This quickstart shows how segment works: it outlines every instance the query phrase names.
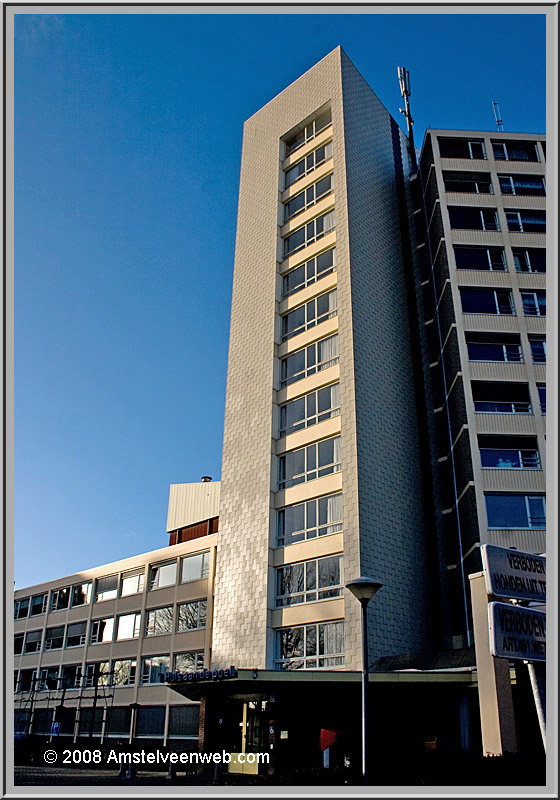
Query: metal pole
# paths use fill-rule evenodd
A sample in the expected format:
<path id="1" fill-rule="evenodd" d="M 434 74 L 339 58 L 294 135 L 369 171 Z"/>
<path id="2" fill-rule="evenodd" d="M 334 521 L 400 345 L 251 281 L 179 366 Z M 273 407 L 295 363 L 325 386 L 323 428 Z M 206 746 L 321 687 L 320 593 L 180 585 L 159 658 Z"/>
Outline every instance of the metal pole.
<path id="1" fill-rule="evenodd" d="M 545 714 L 542 699 L 542 686 L 539 681 L 534 662 L 528 662 L 527 665 L 534 698 L 537 715 L 545 753 L 546 753 L 546 731 Z"/>
<path id="2" fill-rule="evenodd" d="M 362 608 L 362 777 L 364 785 L 368 785 L 368 770 L 367 766 L 368 746 L 368 682 L 369 666 L 367 628 L 367 607 L 370 599 L 364 598 L 360 600 Z"/>

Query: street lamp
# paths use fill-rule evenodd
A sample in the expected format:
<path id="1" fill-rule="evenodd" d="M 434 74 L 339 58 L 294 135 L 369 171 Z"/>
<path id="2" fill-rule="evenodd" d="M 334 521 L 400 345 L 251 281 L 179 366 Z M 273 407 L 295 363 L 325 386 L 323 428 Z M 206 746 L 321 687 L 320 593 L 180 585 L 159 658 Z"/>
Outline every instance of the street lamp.
<path id="1" fill-rule="evenodd" d="M 369 669 L 367 627 L 367 607 L 370 601 L 383 585 L 371 578 L 364 576 L 347 582 L 346 586 L 359 601 L 362 607 L 362 776 L 364 785 L 368 785 L 367 767 L 368 735 L 368 679 Z"/>

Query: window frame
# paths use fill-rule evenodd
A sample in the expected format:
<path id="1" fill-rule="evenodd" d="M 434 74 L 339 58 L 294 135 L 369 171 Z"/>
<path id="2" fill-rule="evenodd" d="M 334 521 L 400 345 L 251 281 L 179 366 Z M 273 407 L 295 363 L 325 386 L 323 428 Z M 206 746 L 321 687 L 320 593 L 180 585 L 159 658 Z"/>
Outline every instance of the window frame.
<path id="1" fill-rule="evenodd" d="M 145 588 L 145 568 L 135 569 L 123 572 L 120 577 L 119 597 L 127 597 L 142 594 Z M 138 578 L 137 584 L 138 588 L 135 591 L 123 593 L 125 581 L 129 581 L 134 578 Z"/>
<path id="2" fill-rule="evenodd" d="M 164 588 L 169 588 L 177 585 L 178 575 L 177 557 L 173 559 L 168 559 L 158 562 L 149 565 L 148 578 L 148 590 L 149 592 Z M 175 567 L 175 573 L 173 582 L 160 584 L 160 577 L 161 573 L 160 570 L 165 567 L 170 567 L 174 565 Z M 158 571 L 157 580 L 154 573 L 157 569 Z"/>
<path id="3" fill-rule="evenodd" d="M 298 431 L 306 429 L 326 420 L 340 415 L 340 381 L 335 382 L 311 391 L 279 406 L 279 439 Z M 282 418 L 288 415 L 287 409 L 298 403 L 303 403 L 304 409 L 304 416 L 288 427 L 287 421 Z M 319 410 L 320 397 L 328 391 L 330 396 L 330 404 L 328 408 L 323 410 Z M 333 405 L 333 395 L 335 404 Z"/>
<path id="4" fill-rule="evenodd" d="M 128 613 L 121 614 L 116 617 L 116 623 L 114 627 L 114 641 L 131 641 L 140 638 L 142 626 L 141 612 L 126 612 Z M 120 636 L 119 632 L 121 621 L 128 617 L 133 617 L 132 624 L 132 636 Z"/>
<path id="5" fill-rule="evenodd" d="M 151 680 L 153 665 L 148 665 L 153 659 L 167 659 L 167 668 L 163 671 L 166 673 L 171 671 L 171 654 L 161 654 L 159 655 L 150 655 L 142 656 L 139 683 L 141 685 L 158 685 L 166 682 L 163 680 Z M 162 674 L 160 671 L 157 676 Z M 145 668 L 148 666 L 148 670 Z M 147 679 L 145 679 L 147 674 Z"/>
<path id="6" fill-rule="evenodd" d="M 284 388 L 303 379 L 315 374 L 339 363 L 339 346 L 338 331 L 305 347 L 294 351 L 280 360 L 280 387 Z M 289 376 L 287 374 L 287 369 L 289 360 L 302 353 L 304 354 L 305 367 Z M 333 347 L 336 353 L 323 361 L 319 361 L 320 346 L 331 340 L 333 340 Z"/>
<path id="7" fill-rule="evenodd" d="M 324 602 L 333 598 L 341 597 L 344 589 L 343 561 L 342 554 L 337 553 L 282 565 L 275 569 L 275 608 L 284 608 L 314 602 Z M 282 594 L 280 591 L 284 578 L 282 574 L 301 567 L 303 582 L 301 589 Z M 324 562 L 333 559 L 338 561 L 338 569 L 339 579 L 337 583 L 320 586 L 320 569 Z"/>
<path id="8" fill-rule="evenodd" d="M 344 620 L 334 620 L 329 621 L 290 626 L 276 631 L 276 648 L 275 669 L 281 670 L 308 669 L 329 669 L 333 667 L 343 667 L 345 658 L 345 629 Z M 282 656 L 282 639 L 284 635 L 297 630 L 302 630 L 302 656 Z M 327 626 L 340 626 L 342 647 L 339 651 L 331 652 L 320 652 L 321 637 L 325 642 L 325 630 Z M 313 645 L 313 639 L 315 644 L 315 653 L 308 652 Z M 331 662 L 336 660 L 338 663 L 318 663 L 327 661 Z M 300 662 L 301 666 L 289 666 Z M 313 636 L 310 635 L 313 628 Z"/>
<path id="9" fill-rule="evenodd" d="M 118 598 L 119 578 L 119 573 L 112 573 L 114 574 L 100 576 L 95 579 L 94 599 L 94 603 L 104 602 Z M 109 587 L 110 587 L 114 581 L 114 588 L 110 588 L 99 590 L 99 583 L 105 581 Z M 104 594 L 112 595 L 105 597 Z M 115 580 L 113 581 L 109 582 L 111 578 Z"/>
<path id="10" fill-rule="evenodd" d="M 174 616 L 175 612 L 173 604 L 165 606 L 160 606 L 155 608 L 147 609 L 146 608 L 144 626 L 144 636 L 149 637 L 167 635 L 173 633 L 174 627 Z M 171 612 L 166 615 L 166 622 L 169 621 L 169 630 L 157 630 L 158 623 L 157 616 L 157 611 L 161 612 L 164 611 Z M 155 614 L 153 624 L 150 618 L 151 614 Z M 153 627 L 153 631 L 150 633 L 150 627 Z"/>
<path id="11" fill-rule="evenodd" d="M 63 625 L 54 625 L 56 626 L 51 626 L 45 629 L 43 648 L 43 652 L 49 652 L 53 650 L 60 650 L 64 649 L 66 633 L 66 627 Z M 49 638 L 49 631 L 62 631 L 55 636 L 51 633 Z M 54 640 L 56 642 L 60 641 L 60 645 L 54 646 L 51 642 Z"/>
<path id="12" fill-rule="evenodd" d="M 315 115 L 313 119 L 305 125 L 301 126 L 297 133 L 283 139 L 285 147 L 285 158 L 291 155 L 325 130 L 332 124 L 332 111 L 329 107 L 327 110 Z M 323 125 L 322 119 L 328 116 L 329 120 Z M 289 143 L 296 139 L 296 145 L 291 147 Z M 302 137 L 298 143 L 297 138 L 298 134 L 302 134 Z M 318 122 L 322 127 L 317 127 Z"/>
<path id="13" fill-rule="evenodd" d="M 341 471 L 342 467 L 341 442 L 341 435 L 338 434 L 289 451 L 278 457 L 278 487 L 279 491 L 333 474 Z M 287 462 L 286 458 L 303 452 L 303 470 L 295 473 L 288 478 L 286 471 Z M 333 459 L 336 458 L 337 448 L 340 456 L 339 460 L 328 461 L 321 464 L 320 458 L 323 445 L 333 444 Z"/>
<path id="14" fill-rule="evenodd" d="M 308 154 L 284 171 L 284 191 L 290 187 L 325 163 L 333 157 L 333 141 L 331 138 L 329 141 L 321 145 Z M 298 168 L 303 163 L 303 171 L 299 172 L 293 180 L 288 180 L 289 174 Z M 322 148 L 326 154 L 317 161 L 317 154 Z"/>
<path id="15" fill-rule="evenodd" d="M 90 624 L 89 645 L 106 644 L 113 642 L 114 640 L 116 628 L 115 621 L 115 615 L 94 619 L 92 619 Z M 109 639 L 103 639 L 99 640 L 99 633 L 100 623 L 108 623 L 107 627 L 110 627 L 111 635 Z M 104 634 L 104 628 L 100 633 Z M 112 625 L 108 626 L 110 622 Z"/>
<path id="16" fill-rule="evenodd" d="M 69 623 L 66 627 L 64 642 L 64 649 L 73 649 L 77 647 L 85 646 L 87 639 L 87 621 L 82 620 Z M 79 635 L 79 643 L 70 645 L 69 643 L 70 633 L 70 629 L 79 625 L 84 625 L 83 633 L 79 634 L 72 634 L 72 639 Z"/>
<path id="17" fill-rule="evenodd" d="M 179 579 L 179 585 L 184 585 L 195 581 L 207 579 L 209 577 L 210 563 L 210 550 L 207 550 L 185 555 L 180 558 Z M 190 559 L 195 559 L 197 558 L 201 558 L 200 573 L 201 573 L 198 577 L 185 579 L 183 577 L 183 564 Z"/>
<path id="18" fill-rule="evenodd" d="M 291 544 L 341 532 L 343 528 L 343 500 L 341 492 L 334 492 L 324 496 L 313 498 L 277 510 L 276 547 L 284 547 Z M 286 533 L 286 513 L 300 508 L 302 506 L 303 527 L 295 530 L 290 533 Z M 329 500 L 336 500 L 336 505 L 340 505 L 340 518 L 328 521 Z M 321 523 L 321 504 L 326 504 L 325 509 L 327 513 L 327 522 Z"/>
<path id="19" fill-rule="evenodd" d="M 520 289 L 520 295 L 524 316 L 533 317 L 546 317 L 546 294 L 545 290 L 536 290 Z M 527 306 L 525 301 L 530 299 L 532 302 L 532 306 Z M 530 308 L 534 310 L 527 310 Z"/>
<path id="20" fill-rule="evenodd" d="M 546 495 L 538 493 L 533 494 L 529 493 L 527 494 L 512 492 L 485 492 L 485 500 L 487 520 L 487 526 L 489 530 L 546 530 Z M 488 497 L 502 497 L 523 498 L 525 503 L 525 508 L 527 525 L 523 525 L 506 527 L 490 524 L 490 517 L 489 508 L 487 500 Z M 545 524 L 530 525 L 532 518 L 530 507 L 530 498 L 541 498 L 544 516 L 535 518 L 538 520 L 543 519 Z"/>
<path id="21" fill-rule="evenodd" d="M 178 604 L 177 609 L 176 632 L 187 632 L 197 630 L 203 630 L 207 628 L 208 614 L 208 603 L 207 598 L 202 598 L 200 599 Z M 188 606 L 196 606 L 197 627 L 181 627 L 182 609 Z"/>
<path id="22" fill-rule="evenodd" d="M 338 296 L 337 287 L 334 287 L 292 309 L 280 317 L 281 331 L 281 341 L 284 342 L 338 315 Z M 292 330 L 285 330 L 286 326 L 290 319 L 303 311 L 304 322 L 296 327 Z M 326 311 L 318 312 L 318 307 L 319 301 L 328 300 L 328 307 Z M 331 309 L 331 297 L 334 297 L 334 304 Z"/>
<path id="23" fill-rule="evenodd" d="M 333 180 L 335 174 L 331 171 L 297 193 L 284 202 L 284 224 L 315 205 L 323 199 L 333 193 L 334 189 Z M 290 206 L 296 200 L 303 196 L 303 204 L 290 212 Z M 325 186 L 328 179 L 328 189 L 318 194 L 318 185 L 325 182 Z"/>
<path id="24" fill-rule="evenodd" d="M 336 226 L 335 207 L 334 206 L 288 234 L 283 239 L 283 259 L 286 259 L 332 232 Z M 302 243 L 290 249 L 290 240 L 297 235 L 300 231 L 304 231 L 305 236 Z M 318 230 L 318 222 L 322 223 L 321 230 Z M 332 221 L 325 218 L 332 216 Z"/>

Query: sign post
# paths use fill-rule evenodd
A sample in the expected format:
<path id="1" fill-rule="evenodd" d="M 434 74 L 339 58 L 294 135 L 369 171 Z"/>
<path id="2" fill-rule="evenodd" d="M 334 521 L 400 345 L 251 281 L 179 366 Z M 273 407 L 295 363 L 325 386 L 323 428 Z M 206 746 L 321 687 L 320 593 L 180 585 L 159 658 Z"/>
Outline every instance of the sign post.
<path id="1" fill-rule="evenodd" d="M 499 709 L 500 699 L 512 694 L 510 685 L 506 691 L 504 682 L 500 687 L 495 666 L 500 663 L 509 667 L 509 660 L 523 660 L 528 667 L 543 744 L 546 750 L 544 687 L 542 665 L 546 660 L 546 613 L 527 603 L 544 604 L 546 600 L 546 557 L 513 549 L 484 544 L 480 547 L 484 571 L 470 576 L 475 634 L 475 646 L 481 707 L 481 723 L 483 735 L 483 746 L 486 752 L 484 715 L 488 712 L 482 701 L 483 694 L 490 686 L 490 694 L 495 694 L 498 717 L 491 726 L 494 733 L 500 730 L 502 713 Z M 486 631 L 482 629 L 482 611 L 486 604 L 487 624 Z M 500 736 L 487 739 L 495 746 L 500 746 Z M 486 599 L 482 599 L 482 579 L 485 585 Z M 488 670 L 487 659 L 489 655 L 494 669 Z M 504 599 L 511 602 L 496 602 L 495 598 Z"/>

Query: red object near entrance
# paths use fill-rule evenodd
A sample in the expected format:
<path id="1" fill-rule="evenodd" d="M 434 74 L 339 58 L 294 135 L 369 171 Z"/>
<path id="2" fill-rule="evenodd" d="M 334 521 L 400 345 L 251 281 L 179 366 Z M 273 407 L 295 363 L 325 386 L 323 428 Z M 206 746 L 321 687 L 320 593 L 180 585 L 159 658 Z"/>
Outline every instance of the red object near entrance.
<path id="1" fill-rule="evenodd" d="M 320 736 L 320 749 L 323 751 L 327 749 L 336 742 L 339 734 L 339 730 L 325 729 L 321 729 Z"/>

